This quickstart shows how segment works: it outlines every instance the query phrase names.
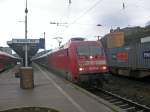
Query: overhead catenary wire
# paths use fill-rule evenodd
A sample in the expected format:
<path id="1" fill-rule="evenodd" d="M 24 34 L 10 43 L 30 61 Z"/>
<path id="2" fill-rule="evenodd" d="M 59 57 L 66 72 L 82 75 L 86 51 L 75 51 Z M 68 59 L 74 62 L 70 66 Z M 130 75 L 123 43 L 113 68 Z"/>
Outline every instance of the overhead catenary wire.
<path id="1" fill-rule="evenodd" d="M 92 9 L 96 8 L 97 5 L 99 5 L 100 2 L 102 2 L 103 0 L 98 0 L 90 8 L 87 9 L 83 13 L 76 18 L 70 23 L 70 26 L 76 23 L 81 18 L 85 15 L 90 12 Z M 126 6 L 127 5 L 126 3 L 125 0 L 122 1 L 122 8 L 124 10 L 126 9 Z M 134 5 L 136 5 L 137 7 L 142 7 L 142 6 L 135 4 Z M 133 4 L 132 5 L 133 5 Z"/>
<path id="2" fill-rule="evenodd" d="M 104 0 L 97 0 L 91 7 L 87 9 L 80 15 L 71 22 L 71 25 L 75 23 L 82 17 L 88 13 L 93 9 L 96 8 L 97 5 L 100 5 L 98 4 Z"/>

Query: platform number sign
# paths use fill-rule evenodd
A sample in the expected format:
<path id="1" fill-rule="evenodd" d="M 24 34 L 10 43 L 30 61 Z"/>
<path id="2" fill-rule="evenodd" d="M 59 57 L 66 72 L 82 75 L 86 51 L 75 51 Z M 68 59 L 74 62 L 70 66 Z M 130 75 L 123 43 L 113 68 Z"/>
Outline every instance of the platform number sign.
<path id="1" fill-rule="evenodd" d="M 150 59 L 150 51 L 144 51 L 143 54 L 144 59 Z"/>

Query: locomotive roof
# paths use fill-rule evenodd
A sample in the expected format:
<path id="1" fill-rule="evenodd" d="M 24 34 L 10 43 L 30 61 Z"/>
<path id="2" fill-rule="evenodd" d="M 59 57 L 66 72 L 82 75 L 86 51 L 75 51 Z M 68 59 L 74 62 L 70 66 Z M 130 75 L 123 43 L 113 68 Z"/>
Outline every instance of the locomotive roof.
<path id="1" fill-rule="evenodd" d="M 57 48 L 52 50 L 53 51 L 50 51 L 42 55 L 37 57 L 34 57 L 31 59 L 35 60 L 33 59 L 37 59 L 47 56 L 52 53 L 55 52 L 60 51 L 58 50 L 69 48 L 69 46 L 74 45 L 72 46 L 85 45 L 101 45 L 100 41 L 79 41 L 75 40 L 77 41 L 70 41 L 63 45 Z M 84 44 L 83 45 L 83 43 L 84 43 Z"/>
<path id="2" fill-rule="evenodd" d="M 75 40 L 77 41 L 71 41 L 70 39 L 70 41 L 63 45 L 58 48 L 57 48 L 51 51 L 54 52 L 55 52 L 61 49 L 65 49 L 68 48 L 73 45 L 73 46 L 84 45 L 101 45 L 100 41 L 81 41 Z"/>
<path id="3" fill-rule="evenodd" d="M 70 45 L 82 45 L 80 44 L 85 45 L 101 45 L 100 42 L 101 41 L 72 41 L 71 40 Z"/>
<path id="4" fill-rule="evenodd" d="M 38 59 L 46 56 L 52 52 L 53 51 L 50 51 L 40 56 L 36 57 L 32 57 L 32 59 L 30 60 Z"/>

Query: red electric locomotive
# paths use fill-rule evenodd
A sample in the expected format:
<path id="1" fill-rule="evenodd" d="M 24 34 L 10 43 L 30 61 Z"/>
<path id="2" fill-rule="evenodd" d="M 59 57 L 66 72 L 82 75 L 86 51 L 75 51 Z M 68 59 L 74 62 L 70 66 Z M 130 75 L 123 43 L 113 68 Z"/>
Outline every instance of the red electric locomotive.
<path id="1" fill-rule="evenodd" d="M 104 78 L 104 72 L 105 74 L 108 70 L 107 71 L 106 59 L 103 48 L 100 42 L 98 41 L 84 41 L 84 39 L 82 38 L 72 38 L 69 42 L 62 46 L 58 49 L 48 53 L 40 57 L 35 58 L 34 60 L 39 63 L 45 65 L 54 70 L 59 71 L 64 74 L 67 79 L 73 82 L 93 82 L 100 81 L 101 78 Z"/>

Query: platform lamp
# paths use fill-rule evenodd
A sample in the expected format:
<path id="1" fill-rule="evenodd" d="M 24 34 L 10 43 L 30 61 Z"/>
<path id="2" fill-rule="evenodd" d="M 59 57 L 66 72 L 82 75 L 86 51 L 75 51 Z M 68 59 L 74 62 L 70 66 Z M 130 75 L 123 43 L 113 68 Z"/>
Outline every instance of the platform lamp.
<path id="1" fill-rule="evenodd" d="M 52 39 L 56 39 L 58 42 L 59 44 L 59 48 L 62 42 L 62 39 L 64 38 L 61 37 L 56 37 Z"/>
<path id="2" fill-rule="evenodd" d="M 94 37 L 97 37 L 98 42 L 102 36 L 98 35 Z M 98 27 L 103 25 L 100 24 L 95 25 L 98 26 Z"/>

